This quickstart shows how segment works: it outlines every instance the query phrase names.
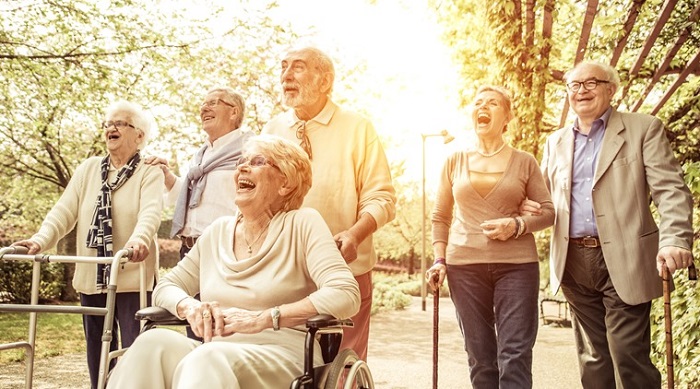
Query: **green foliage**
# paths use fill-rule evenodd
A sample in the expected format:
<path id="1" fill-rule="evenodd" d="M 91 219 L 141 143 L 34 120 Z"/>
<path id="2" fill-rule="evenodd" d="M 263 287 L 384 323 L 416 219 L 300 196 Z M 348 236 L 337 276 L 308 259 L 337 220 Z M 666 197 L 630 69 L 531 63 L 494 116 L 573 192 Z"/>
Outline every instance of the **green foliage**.
<path id="1" fill-rule="evenodd" d="M 24 263 L 5 261 L 0 261 L 0 290 L 3 294 L 1 300 L 5 299 L 12 303 L 26 304 L 30 303 L 32 276 L 32 265 L 28 263 Z M 41 278 L 39 290 L 39 298 L 42 300 L 56 300 L 60 297 L 62 288 L 64 287 L 63 277 L 64 265 L 55 263 L 42 264 Z"/>
<path id="2" fill-rule="evenodd" d="M 127 99 L 141 104 L 154 113 L 160 132 L 145 152 L 167 155 L 175 161 L 190 153 L 191 144 L 200 144 L 198 103 L 209 88 L 216 86 L 232 86 L 254 103 L 248 105 L 247 125 L 257 131 L 279 106 L 276 99 L 277 76 L 269 71 L 278 61 L 278 52 L 298 37 L 290 29 L 273 21 L 267 14 L 277 3 L 245 1 L 236 7 L 225 8 L 204 0 L 186 4 L 171 0 L 158 2 L 69 0 L 61 2 L 42 0 L 4 8 L 0 15 L 2 34 L 0 46 L 0 176 L 8 183 L 0 191 L 0 221 L 5 226 L 25 225 L 33 231 L 70 179 L 73 169 L 88 156 L 104 153 L 104 144 L 98 124 L 107 105 L 117 99 Z"/>
<path id="3" fill-rule="evenodd" d="M 677 272 L 674 276 L 674 281 L 676 285 L 676 289 L 671 296 L 673 342 L 675 382 L 678 387 L 694 387 L 700 380 L 700 370 L 696 367 L 700 366 L 700 351 L 697 347 L 697 343 L 700 336 L 700 325 L 697 319 L 700 315 L 700 307 L 697 303 L 700 299 L 700 289 L 696 281 L 688 281 L 686 270 Z M 662 373 L 662 377 L 666 378 L 666 343 L 664 311 L 663 299 L 658 299 L 653 302 L 651 315 L 652 329 L 651 333 L 652 345 L 652 360 Z M 696 258 L 698 252 L 696 243 Z"/>
<path id="4" fill-rule="evenodd" d="M 405 280 L 401 276 L 400 278 L 381 275 L 380 273 L 373 273 L 373 298 L 371 315 L 384 310 L 396 310 L 403 309 L 411 303 L 411 299 L 409 295 L 402 292 L 399 287 Z"/>

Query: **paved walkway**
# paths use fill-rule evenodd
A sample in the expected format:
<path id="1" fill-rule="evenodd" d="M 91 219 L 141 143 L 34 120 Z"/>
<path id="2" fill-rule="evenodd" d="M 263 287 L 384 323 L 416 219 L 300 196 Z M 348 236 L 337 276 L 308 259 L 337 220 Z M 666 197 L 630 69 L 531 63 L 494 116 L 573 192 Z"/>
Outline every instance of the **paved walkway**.
<path id="1" fill-rule="evenodd" d="M 368 362 L 377 388 L 388 389 L 405 389 L 432 388 L 432 353 L 433 299 L 430 294 L 426 301 L 426 311 L 421 310 L 421 298 L 413 298 L 412 304 L 405 311 L 382 312 L 372 317 Z M 533 356 L 533 385 L 534 389 L 579 388 L 578 369 L 572 329 L 548 326 L 540 326 Z M 467 358 L 452 302 L 449 298 L 441 298 L 439 308 L 439 339 L 438 386 L 442 389 L 470 388 Z"/>
<path id="2" fill-rule="evenodd" d="M 368 362 L 378 389 L 421 389 L 432 388 L 432 333 L 433 313 L 432 296 L 427 297 L 426 311 L 421 311 L 421 298 L 413 298 L 412 303 L 406 310 L 380 313 L 372 317 Z M 535 389 L 557 389 L 580 388 L 572 330 L 568 328 L 540 326 L 534 351 L 533 372 Z M 442 298 L 439 307 L 439 363 L 438 380 L 440 389 L 453 389 L 470 388 L 466 355 L 463 349 L 463 341 L 456 321 L 453 304 L 449 298 Z M 87 371 L 83 353 L 37 360 L 33 388 L 44 389 L 87 388 Z M 16 389 L 23 388 L 24 372 L 23 364 L 0 365 L 0 388 Z"/>

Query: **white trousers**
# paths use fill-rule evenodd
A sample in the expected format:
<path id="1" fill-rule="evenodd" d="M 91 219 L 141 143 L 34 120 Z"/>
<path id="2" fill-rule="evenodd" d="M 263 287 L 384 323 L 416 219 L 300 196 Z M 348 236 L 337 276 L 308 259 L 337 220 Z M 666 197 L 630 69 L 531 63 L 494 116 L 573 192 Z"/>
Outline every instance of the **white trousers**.
<path id="1" fill-rule="evenodd" d="M 222 388 L 288 388 L 292 380 L 303 373 L 304 333 L 290 329 L 283 329 L 276 332 L 268 330 L 252 335 L 238 334 L 225 338 L 217 338 L 209 343 L 202 344 L 170 329 L 155 328 L 140 335 L 120 360 L 110 376 L 107 388 L 142 388 L 147 389 L 168 388 L 205 388 L 209 389 Z M 315 352 L 315 363 L 322 363 L 320 349 L 317 344 Z"/>

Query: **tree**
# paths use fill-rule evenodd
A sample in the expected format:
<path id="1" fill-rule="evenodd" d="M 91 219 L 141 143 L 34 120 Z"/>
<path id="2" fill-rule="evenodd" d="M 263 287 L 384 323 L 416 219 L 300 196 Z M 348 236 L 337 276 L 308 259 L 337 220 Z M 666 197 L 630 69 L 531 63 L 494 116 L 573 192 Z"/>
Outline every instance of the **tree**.
<path id="1" fill-rule="evenodd" d="M 104 142 L 99 124 L 105 107 L 114 100 L 125 99 L 140 103 L 154 114 L 161 131 L 149 151 L 177 157 L 189 153 L 191 144 L 199 144 L 198 103 L 208 88 L 221 85 L 232 86 L 257 104 L 250 104 L 246 122 L 256 131 L 277 105 L 273 88 L 277 79 L 269 70 L 277 61 L 277 52 L 297 36 L 265 15 L 266 11 L 277 6 L 274 1 L 262 4 L 250 1 L 242 4 L 233 17 L 222 7 L 211 6 L 205 0 L 186 9 L 176 1 L 149 2 L 128 0 L 105 2 L 86 0 L 43 0 L 34 2 L 17 2 L 15 7 L 4 6 L 0 16 L 0 113 L 0 177 L 4 178 L 0 206 L 0 222 L 18 233 L 12 240 L 26 236 L 33 232 L 70 180 L 74 168 L 87 157 L 104 153 Z M 74 254 L 74 244 L 64 242 L 61 253 Z M 65 283 L 70 286 L 70 272 L 66 272 Z M 197 17 L 202 9 L 207 11 L 201 19 Z"/>

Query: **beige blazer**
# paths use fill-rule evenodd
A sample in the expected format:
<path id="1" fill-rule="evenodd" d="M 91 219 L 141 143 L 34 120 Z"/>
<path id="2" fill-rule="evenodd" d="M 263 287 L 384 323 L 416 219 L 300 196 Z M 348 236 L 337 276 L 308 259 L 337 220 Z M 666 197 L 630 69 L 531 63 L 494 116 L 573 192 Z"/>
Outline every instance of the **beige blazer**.
<path id="1" fill-rule="evenodd" d="M 613 110 L 608 121 L 594 178 L 592 197 L 595 217 L 604 257 L 613 284 L 621 300 L 631 305 L 647 302 L 662 295 L 662 282 L 656 267 L 656 257 L 659 247 L 674 246 L 691 249 L 693 236 L 692 227 L 692 197 L 665 134 L 662 122 L 653 116 L 636 113 L 623 113 Z M 550 245 L 550 283 L 553 294 L 558 291 L 566 263 L 570 222 L 570 205 L 574 139 L 573 129 L 568 126 L 548 136 L 541 165 L 546 184 L 550 190 L 556 213 Z M 657 226 L 650 209 L 651 199 L 659 210 L 660 220 Z"/>

